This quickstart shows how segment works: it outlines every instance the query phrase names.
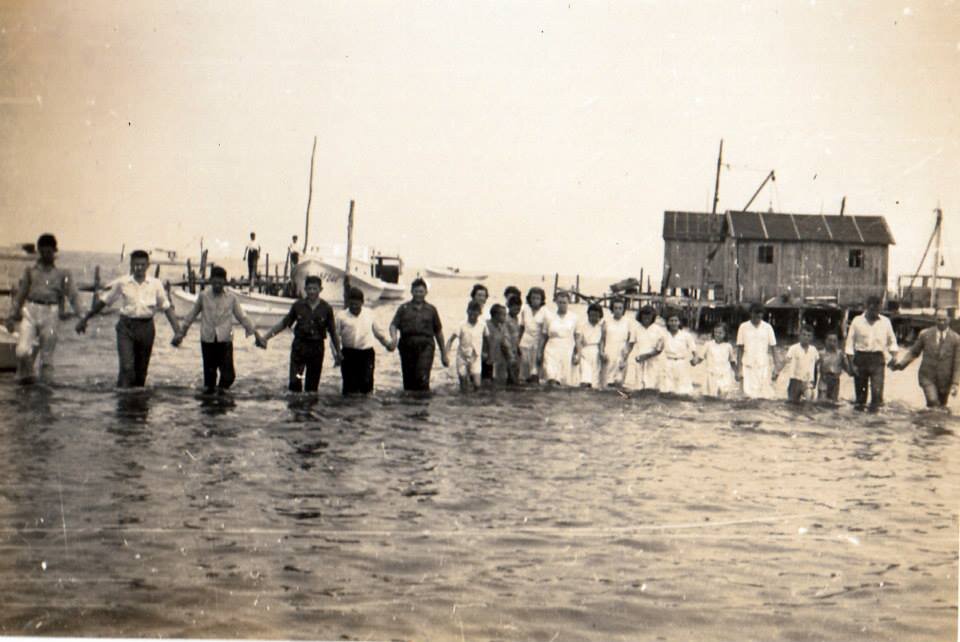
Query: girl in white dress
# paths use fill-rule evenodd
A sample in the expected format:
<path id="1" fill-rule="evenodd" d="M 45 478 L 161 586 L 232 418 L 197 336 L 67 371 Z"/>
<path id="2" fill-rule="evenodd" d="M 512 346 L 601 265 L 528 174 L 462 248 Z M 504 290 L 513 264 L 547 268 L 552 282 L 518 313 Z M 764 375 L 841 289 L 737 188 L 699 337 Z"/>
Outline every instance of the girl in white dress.
<path id="1" fill-rule="evenodd" d="M 566 292 L 558 292 L 555 299 L 557 307 L 556 313 L 549 315 L 543 325 L 543 332 L 540 344 L 540 350 L 543 378 L 552 385 L 576 385 L 573 366 L 579 363 L 579 354 L 577 342 L 577 333 L 578 317 L 568 310 L 569 296 Z"/>
<path id="2" fill-rule="evenodd" d="M 629 355 L 632 350 L 635 333 L 633 329 L 634 320 L 624 316 L 626 304 L 622 298 L 616 298 L 611 303 L 610 308 L 613 318 L 605 318 L 602 322 L 602 333 L 600 353 L 601 363 L 600 386 L 616 386 L 623 385 Z"/>
<path id="3" fill-rule="evenodd" d="M 736 353 L 732 345 L 727 340 L 727 327 L 722 323 L 718 323 L 713 330 L 713 340 L 705 342 L 701 351 L 701 357 L 705 364 L 706 372 L 704 391 L 706 395 L 722 398 L 732 396 L 737 386 L 734 371 L 736 364 Z"/>
<path id="4" fill-rule="evenodd" d="M 646 305 L 639 310 L 637 316 L 638 323 L 633 326 L 633 350 L 627 359 L 627 371 L 625 379 L 626 387 L 636 390 L 650 389 L 655 390 L 659 388 L 660 370 L 660 361 L 659 356 L 663 349 L 666 331 L 655 322 L 656 315 L 652 307 Z"/>
<path id="5" fill-rule="evenodd" d="M 588 306 L 587 313 L 588 321 L 580 327 L 579 346 L 580 355 L 579 372 L 580 387 L 600 388 L 600 348 L 602 336 L 602 327 L 601 320 L 603 316 L 603 310 L 599 304 L 593 303 Z"/>
<path id="6" fill-rule="evenodd" d="M 520 325 L 519 346 L 520 352 L 519 375 L 521 382 L 534 383 L 539 382 L 539 366 L 538 361 L 544 323 L 549 313 L 545 305 L 545 293 L 543 289 L 538 287 L 531 287 L 526 296 L 527 305 L 522 308 L 520 315 Z"/>
<path id="7" fill-rule="evenodd" d="M 681 327 L 681 321 L 678 313 L 671 311 L 667 317 L 667 327 L 661 359 L 662 365 L 660 387 L 660 392 L 686 395 L 693 394 L 690 366 L 699 363 L 695 340 L 692 335 Z"/>

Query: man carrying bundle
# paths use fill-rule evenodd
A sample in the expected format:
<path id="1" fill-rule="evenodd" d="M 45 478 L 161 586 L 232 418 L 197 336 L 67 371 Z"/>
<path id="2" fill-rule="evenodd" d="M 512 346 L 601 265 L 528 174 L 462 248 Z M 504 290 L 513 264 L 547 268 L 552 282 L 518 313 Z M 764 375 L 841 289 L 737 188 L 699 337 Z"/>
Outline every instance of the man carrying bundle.
<path id="1" fill-rule="evenodd" d="M 19 322 L 19 340 L 16 347 L 17 365 L 16 380 L 21 383 L 31 383 L 36 375 L 36 359 L 39 353 L 41 379 L 48 380 L 53 374 L 53 356 L 58 336 L 58 323 L 61 318 L 66 318 L 63 308 L 64 299 L 68 299 L 74 311 L 78 316 L 82 315 L 76 285 L 69 271 L 56 267 L 57 240 L 52 234 L 43 234 L 38 238 L 37 249 L 40 257 L 37 262 L 26 269 L 19 285 L 10 316 L 5 322 L 10 333 Z"/>

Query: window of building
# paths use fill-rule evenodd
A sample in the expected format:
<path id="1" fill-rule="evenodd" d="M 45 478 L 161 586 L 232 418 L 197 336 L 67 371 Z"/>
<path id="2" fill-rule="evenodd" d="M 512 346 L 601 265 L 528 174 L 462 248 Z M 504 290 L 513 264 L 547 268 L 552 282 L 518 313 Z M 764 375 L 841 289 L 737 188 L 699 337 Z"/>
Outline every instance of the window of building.
<path id="1" fill-rule="evenodd" d="M 758 248 L 758 263 L 765 264 L 773 264 L 773 245 L 760 245 Z"/>
<path id="2" fill-rule="evenodd" d="M 854 268 L 863 268 L 864 264 L 864 253 L 863 249 L 851 249 L 849 252 L 849 267 Z"/>

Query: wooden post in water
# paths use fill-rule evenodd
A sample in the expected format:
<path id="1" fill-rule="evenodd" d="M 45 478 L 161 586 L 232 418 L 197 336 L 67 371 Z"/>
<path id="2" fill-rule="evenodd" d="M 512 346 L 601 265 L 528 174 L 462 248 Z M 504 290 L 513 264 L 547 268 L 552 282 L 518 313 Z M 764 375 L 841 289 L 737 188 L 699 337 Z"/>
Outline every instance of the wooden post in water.
<path id="1" fill-rule="evenodd" d="M 202 251 L 200 259 L 200 272 L 201 290 L 204 289 L 204 285 L 206 280 L 207 262 L 207 255 L 206 251 Z M 193 292 L 193 290 L 190 291 Z"/>
<path id="2" fill-rule="evenodd" d="M 343 298 L 344 308 L 346 308 L 349 295 L 350 285 L 351 262 L 353 235 L 354 213 L 355 202 L 351 198 L 349 206 L 347 233 L 347 245 L 346 252 L 345 271 L 343 283 Z"/>
<path id="3" fill-rule="evenodd" d="M 195 293 L 195 276 L 194 271 L 192 267 L 190 258 L 187 258 L 186 265 L 187 272 L 186 277 L 188 287 L 188 291 L 192 294 Z"/>
<path id="4" fill-rule="evenodd" d="M 575 302 L 580 303 L 581 296 L 580 295 L 580 279 L 579 275 L 576 275 L 575 282 Z"/>
<path id="5" fill-rule="evenodd" d="M 555 273 L 554 283 L 553 288 L 553 297 L 555 300 L 558 289 L 558 286 L 559 274 Z"/>
<path id="6" fill-rule="evenodd" d="M 269 285 L 270 273 L 269 269 L 270 265 L 269 252 L 265 256 L 265 277 L 268 285 Z M 262 293 L 262 286 L 260 290 Z"/>

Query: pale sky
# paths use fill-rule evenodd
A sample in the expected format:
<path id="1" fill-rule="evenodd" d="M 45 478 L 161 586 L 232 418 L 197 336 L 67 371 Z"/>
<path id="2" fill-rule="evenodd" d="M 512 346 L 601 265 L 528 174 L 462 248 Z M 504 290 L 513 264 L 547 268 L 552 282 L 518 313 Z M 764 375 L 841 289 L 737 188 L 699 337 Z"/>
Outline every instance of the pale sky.
<path id="1" fill-rule="evenodd" d="M 835 214 L 846 194 L 848 214 L 885 215 L 898 244 L 891 249 L 891 276 L 914 269 L 932 228 L 938 201 L 947 218 L 947 243 L 960 260 L 960 11 L 958 2 L 695 1 L 601 2 L 226 2 L 108 1 L 0 1 L 0 242 L 32 240 L 44 230 L 58 234 L 62 248 L 118 251 L 122 244 L 195 250 L 200 240 L 239 258 L 249 231 L 256 231 L 266 251 L 280 257 L 291 233 L 303 234 L 311 142 L 318 136 L 311 241 L 343 243 L 349 199 L 357 200 L 356 243 L 397 250 L 411 266 L 437 264 L 496 271 L 624 276 L 661 271 L 663 210 L 710 210 L 718 141 L 725 139 L 719 210 L 741 208 L 771 168 L 779 179 L 757 199 L 754 209 Z"/>

